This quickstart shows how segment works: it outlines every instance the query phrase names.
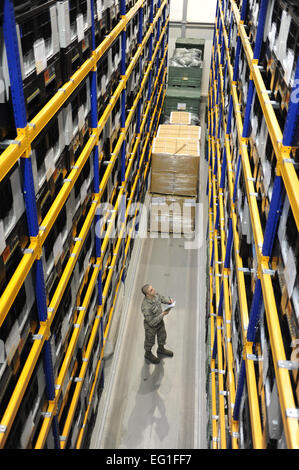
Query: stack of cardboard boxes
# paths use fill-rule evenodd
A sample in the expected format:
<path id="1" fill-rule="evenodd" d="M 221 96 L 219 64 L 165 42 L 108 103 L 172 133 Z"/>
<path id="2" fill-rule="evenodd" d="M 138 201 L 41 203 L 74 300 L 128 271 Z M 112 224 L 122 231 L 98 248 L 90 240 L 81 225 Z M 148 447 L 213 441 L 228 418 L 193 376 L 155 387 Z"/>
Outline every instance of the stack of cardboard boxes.
<path id="1" fill-rule="evenodd" d="M 151 213 L 151 227 L 160 232 L 190 233 L 194 230 L 195 216 L 195 210 L 198 192 L 201 127 L 190 125 L 191 119 L 191 114 L 186 112 L 172 112 L 170 118 L 171 125 L 160 125 L 153 145 L 151 183 L 152 202 Z"/>

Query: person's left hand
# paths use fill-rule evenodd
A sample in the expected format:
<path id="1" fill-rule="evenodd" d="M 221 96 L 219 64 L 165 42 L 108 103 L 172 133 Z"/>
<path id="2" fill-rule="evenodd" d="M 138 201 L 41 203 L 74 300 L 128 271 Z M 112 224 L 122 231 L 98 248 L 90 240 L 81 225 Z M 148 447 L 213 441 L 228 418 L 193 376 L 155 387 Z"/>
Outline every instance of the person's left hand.
<path id="1" fill-rule="evenodd" d="M 175 301 L 174 300 L 170 298 L 169 304 L 171 304 Z"/>

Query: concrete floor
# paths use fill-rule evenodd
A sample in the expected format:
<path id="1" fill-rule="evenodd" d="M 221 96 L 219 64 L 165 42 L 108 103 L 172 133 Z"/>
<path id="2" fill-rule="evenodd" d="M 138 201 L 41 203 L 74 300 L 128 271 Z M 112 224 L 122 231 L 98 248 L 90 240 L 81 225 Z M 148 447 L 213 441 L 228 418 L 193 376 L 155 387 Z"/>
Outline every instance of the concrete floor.
<path id="1" fill-rule="evenodd" d="M 136 240 L 125 286 L 120 293 L 121 300 L 118 336 L 111 355 L 105 361 L 105 385 L 93 434 L 90 447 L 94 449 L 181 449 L 206 448 L 206 428 L 205 325 L 206 275 L 206 232 L 208 209 L 206 193 L 207 163 L 204 158 L 204 132 L 202 132 L 202 148 L 200 168 L 200 193 L 201 212 L 199 228 L 202 235 L 202 242 L 198 249 L 186 249 L 186 240 L 182 238 L 152 239 Z M 162 295 L 169 296 L 176 300 L 176 306 L 165 318 L 166 329 L 168 334 L 166 347 L 174 351 L 174 358 L 163 358 L 158 365 L 148 364 L 144 358 L 144 337 L 143 316 L 140 309 L 143 296 L 139 288 L 146 283 L 153 284 Z"/>

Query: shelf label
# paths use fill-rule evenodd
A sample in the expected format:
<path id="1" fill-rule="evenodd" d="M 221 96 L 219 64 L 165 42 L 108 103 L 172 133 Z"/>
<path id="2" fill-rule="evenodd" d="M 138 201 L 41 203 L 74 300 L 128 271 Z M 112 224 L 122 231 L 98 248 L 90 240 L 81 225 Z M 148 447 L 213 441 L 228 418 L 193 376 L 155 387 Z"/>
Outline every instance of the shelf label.
<path id="1" fill-rule="evenodd" d="M 97 0 L 97 6 L 96 4 L 97 11 L 97 15 L 98 21 L 102 19 L 102 0 Z"/>
<path id="2" fill-rule="evenodd" d="M 180 110 L 186 110 L 186 103 L 178 103 L 177 105 L 177 109 Z"/>
<path id="3" fill-rule="evenodd" d="M 33 48 L 34 46 L 34 54 L 36 69 L 36 73 L 38 74 L 45 70 L 47 66 L 47 59 L 46 55 L 45 42 L 43 38 L 42 38 L 34 42 Z"/>
<path id="4" fill-rule="evenodd" d="M 3 253 L 4 249 L 5 251 L 6 245 L 5 238 L 5 234 L 3 220 L 0 220 L 0 253 Z"/>
<path id="5" fill-rule="evenodd" d="M 53 148 L 51 148 L 48 152 L 45 158 L 46 175 L 47 181 L 48 181 L 54 172 L 55 171 L 54 152 Z"/>
<path id="6" fill-rule="evenodd" d="M 0 103 L 5 103 L 6 92 L 5 91 L 5 84 L 3 79 L 0 79 Z"/>
<path id="7" fill-rule="evenodd" d="M 60 233 L 57 238 L 53 246 L 54 262 L 56 265 L 57 263 L 59 258 L 62 253 L 63 247 L 62 238 Z"/>
<path id="8" fill-rule="evenodd" d="M 82 41 L 84 38 L 84 18 L 82 13 L 78 15 L 76 19 L 77 25 L 77 30 L 78 42 Z"/>
<path id="9" fill-rule="evenodd" d="M 297 272 L 296 271 L 296 264 L 295 259 L 292 248 L 290 247 L 289 247 L 286 266 L 284 272 L 288 293 L 289 297 L 291 297 L 293 290 L 295 282 Z"/>
<path id="10" fill-rule="evenodd" d="M 16 320 L 13 326 L 10 331 L 8 338 L 6 339 L 5 346 L 7 361 L 7 362 L 9 366 L 11 362 L 19 344 L 21 339 L 20 334 L 19 325 L 17 321 Z"/>
<path id="11" fill-rule="evenodd" d="M 23 449 L 25 449 L 27 447 L 33 428 L 34 430 L 34 426 L 33 415 L 32 410 L 30 410 L 26 423 L 22 431 L 22 433 L 20 439 L 21 444 Z"/>
<path id="12" fill-rule="evenodd" d="M 83 104 L 79 107 L 78 112 L 78 126 L 80 132 L 83 127 L 85 122 L 84 108 L 84 105 Z"/>

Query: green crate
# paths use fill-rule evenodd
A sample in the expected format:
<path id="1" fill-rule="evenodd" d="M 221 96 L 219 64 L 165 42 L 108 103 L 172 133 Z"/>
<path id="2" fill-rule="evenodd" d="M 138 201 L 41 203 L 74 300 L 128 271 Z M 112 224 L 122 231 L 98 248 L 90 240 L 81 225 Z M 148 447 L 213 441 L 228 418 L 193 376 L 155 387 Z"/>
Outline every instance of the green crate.
<path id="1" fill-rule="evenodd" d="M 178 48 L 182 48 L 191 49 L 195 48 L 196 49 L 200 49 L 202 52 L 202 60 L 204 57 L 204 53 L 205 41 L 204 39 L 190 38 L 179 38 L 176 40 L 175 47 Z"/>
<path id="2" fill-rule="evenodd" d="M 200 99 L 201 95 L 200 90 L 196 88 L 184 87 L 168 87 L 166 93 L 164 105 L 164 115 L 169 116 L 172 111 L 185 111 L 193 113 L 199 116 L 200 108 Z"/>
<path id="3" fill-rule="evenodd" d="M 201 87 L 203 68 L 199 66 L 181 67 L 169 66 L 168 77 L 168 86 L 192 87 L 199 88 Z"/>

